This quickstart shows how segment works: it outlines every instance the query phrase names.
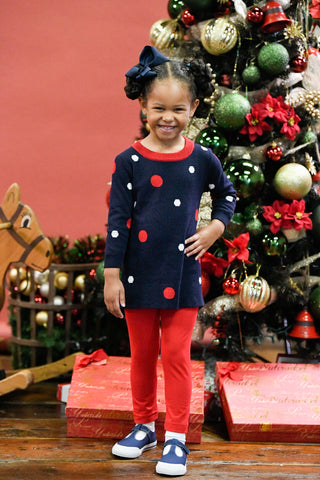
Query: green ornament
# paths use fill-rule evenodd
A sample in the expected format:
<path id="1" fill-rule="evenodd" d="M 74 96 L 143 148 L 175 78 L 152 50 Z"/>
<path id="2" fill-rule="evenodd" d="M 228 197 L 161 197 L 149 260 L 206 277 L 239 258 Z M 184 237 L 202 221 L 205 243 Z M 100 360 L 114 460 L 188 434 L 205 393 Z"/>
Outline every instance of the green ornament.
<path id="1" fill-rule="evenodd" d="M 97 280 L 101 283 L 104 283 L 104 261 L 101 261 L 96 268 L 96 276 Z"/>
<path id="2" fill-rule="evenodd" d="M 314 288 L 310 294 L 309 301 L 309 308 L 311 313 L 314 317 L 315 319 L 320 320 L 320 286 Z"/>
<path id="3" fill-rule="evenodd" d="M 278 75 L 284 72 L 289 63 L 289 54 L 286 48 L 282 44 L 276 43 L 268 43 L 261 48 L 258 55 L 258 64 L 260 68 L 266 72 L 271 75 Z"/>
<path id="4" fill-rule="evenodd" d="M 186 9 L 186 5 L 184 1 L 182 0 L 169 0 L 167 8 L 169 15 L 172 19 L 175 19 L 181 14 L 184 9 Z"/>
<path id="5" fill-rule="evenodd" d="M 262 232 L 262 225 L 261 221 L 257 218 L 254 218 L 246 223 L 246 227 L 250 234 L 254 235 L 255 236 L 260 235 Z"/>
<path id="6" fill-rule="evenodd" d="M 203 10 L 207 10 L 212 9 L 212 13 L 214 11 L 213 9 L 215 5 L 216 5 L 215 0 L 186 0 L 187 5 L 193 13 L 197 13 L 202 11 Z"/>
<path id="7" fill-rule="evenodd" d="M 218 129 L 211 127 L 207 127 L 199 132 L 195 140 L 195 142 L 205 147 L 211 148 L 214 154 L 216 154 L 219 158 L 223 158 L 227 154 L 228 150 L 228 143 L 226 139 L 222 133 Z"/>
<path id="8" fill-rule="evenodd" d="M 298 138 L 298 143 L 302 145 L 311 142 L 316 142 L 317 138 L 317 135 L 311 130 L 306 130 L 305 132 L 301 133 L 301 134 Z"/>
<path id="9" fill-rule="evenodd" d="M 287 241 L 284 235 L 280 232 L 276 234 L 271 234 L 273 233 L 269 232 L 264 235 L 262 239 L 262 243 L 265 253 L 269 256 L 280 256 L 285 254 L 287 249 Z"/>
<path id="10" fill-rule="evenodd" d="M 259 166 L 248 160 L 241 159 L 229 163 L 225 171 L 227 176 L 233 184 L 239 198 L 248 199 L 254 195 L 258 195 L 261 191 L 265 181 L 263 172 Z"/>
<path id="11" fill-rule="evenodd" d="M 320 205 L 319 205 L 315 207 L 312 213 L 312 233 L 315 239 L 319 241 L 320 241 Z"/>
<path id="12" fill-rule="evenodd" d="M 248 85 L 253 85 L 260 81 L 261 75 L 260 71 L 258 67 L 254 65 L 252 65 L 245 68 L 242 73 L 242 78 L 244 82 Z"/>
<path id="13" fill-rule="evenodd" d="M 214 112 L 214 116 L 216 124 L 221 127 L 228 129 L 240 129 L 245 123 L 245 116 L 251 111 L 251 106 L 249 102 L 245 97 L 238 93 L 229 93 L 219 98 L 215 105 Z"/>

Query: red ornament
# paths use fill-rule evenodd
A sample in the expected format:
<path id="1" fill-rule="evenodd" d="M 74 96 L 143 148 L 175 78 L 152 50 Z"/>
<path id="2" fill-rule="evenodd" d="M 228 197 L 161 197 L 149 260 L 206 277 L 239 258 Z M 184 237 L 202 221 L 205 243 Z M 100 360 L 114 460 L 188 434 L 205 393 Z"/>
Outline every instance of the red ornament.
<path id="1" fill-rule="evenodd" d="M 201 278 L 202 294 L 205 298 L 208 293 L 210 288 L 210 279 L 209 275 L 206 271 L 202 271 Z"/>
<path id="2" fill-rule="evenodd" d="M 240 290 L 240 283 L 238 279 L 234 277 L 229 277 L 223 282 L 222 287 L 225 293 L 232 295 L 238 294 Z"/>
<path id="3" fill-rule="evenodd" d="M 247 21 L 251 22 L 249 23 L 257 24 L 257 25 L 261 23 L 264 17 L 264 14 L 261 8 L 255 6 L 248 10 L 247 15 Z"/>
<path id="4" fill-rule="evenodd" d="M 279 161 L 283 156 L 282 148 L 274 143 L 266 149 L 266 158 L 273 161 Z"/>
<path id="5" fill-rule="evenodd" d="M 300 55 L 296 57 L 294 57 L 290 62 L 291 71 L 292 70 L 295 72 L 300 73 L 306 70 L 308 62 L 307 63 L 307 59 L 304 55 Z"/>
<path id="6" fill-rule="evenodd" d="M 231 79 L 230 75 L 226 74 L 222 74 L 220 79 L 219 83 L 221 86 L 230 87 L 231 85 Z"/>
<path id="7" fill-rule="evenodd" d="M 195 24 L 196 22 L 195 16 L 193 15 L 189 9 L 184 9 L 181 15 L 181 20 L 186 27 L 189 27 Z"/>

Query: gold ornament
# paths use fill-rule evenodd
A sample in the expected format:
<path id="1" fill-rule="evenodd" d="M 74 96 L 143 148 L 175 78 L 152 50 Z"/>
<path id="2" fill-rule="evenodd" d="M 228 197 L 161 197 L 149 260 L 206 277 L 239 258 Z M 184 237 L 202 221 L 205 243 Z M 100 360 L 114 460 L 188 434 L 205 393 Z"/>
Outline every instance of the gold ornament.
<path id="1" fill-rule="evenodd" d="M 80 290 L 82 292 L 86 291 L 85 290 L 85 275 L 83 274 L 77 276 L 74 282 L 74 285 L 75 289 Z"/>
<path id="2" fill-rule="evenodd" d="M 184 32 L 183 27 L 179 24 L 177 20 L 173 19 L 160 19 L 153 24 L 150 30 L 150 40 L 155 47 L 160 51 L 175 46 L 178 42 L 183 40 L 184 36 Z"/>
<path id="3" fill-rule="evenodd" d="M 9 279 L 11 283 L 15 285 L 20 281 L 20 282 L 26 278 L 27 274 L 26 269 L 23 267 L 15 268 L 17 267 L 11 267 L 9 271 Z"/>
<path id="4" fill-rule="evenodd" d="M 240 302 L 243 307 L 245 311 L 252 313 L 257 312 L 263 309 L 268 305 L 271 295 L 271 290 L 269 285 L 265 279 L 257 275 L 252 275 L 245 278 L 245 280 L 241 283 L 240 296 Z"/>
<path id="5" fill-rule="evenodd" d="M 210 54 L 218 56 L 226 53 L 232 49 L 236 45 L 238 38 L 238 31 L 235 25 L 225 17 L 221 17 L 217 19 L 212 19 L 207 22 L 204 27 L 201 33 L 201 41 L 203 46 Z"/>
<path id="6" fill-rule="evenodd" d="M 45 327 L 47 327 L 48 317 L 48 312 L 44 310 L 37 312 L 37 314 L 35 316 L 35 320 L 38 325 Z"/>
<path id="7" fill-rule="evenodd" d="M 303 39 L 306 43 L 306 38 L 303 32 L 302 26 L 298 23 L 293 20 L 292 20 L 291 24 L 290 24 L 285 28 L 283 32 L 284 36 L 285 39 L 290 40 L 294 39 L 299 38 Z"/>
<path id="8" fill-rule="evenodd" d="M 29 296 L 31 292 L 31 281 L 27 279 L 23 279 L 25 280 L 22 280 L 19 286 L 19 290 L 21 293 L 22 294 L 26 296 Z"/>
<path id="9" fill-rule="evenodd" d="M 297 94 L 296 103 L 299 104 L 304 104 L 304 107 L 308 114 L 312 117 L 318 120 L 320 120 L 320 90 L 313 90 L 309 91 L 303 90 L 305 91 L 301 91 Z"/>
<path id="10" fill-rule="evenodd" d="M 54 278 L 54 284 L 57 289 L 62 290 L 66 289 L 68 284 L 68 274 L 65 272 L 57 272 Z"/>

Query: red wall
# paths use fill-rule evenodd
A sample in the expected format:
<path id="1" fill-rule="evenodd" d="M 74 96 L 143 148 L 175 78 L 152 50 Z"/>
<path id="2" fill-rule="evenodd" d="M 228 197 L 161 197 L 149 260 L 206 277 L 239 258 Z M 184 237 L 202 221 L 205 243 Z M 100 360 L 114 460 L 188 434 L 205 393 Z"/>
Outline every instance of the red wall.
<path id="1" fill-rule="evenodd" d="M 138 104 L 127 99 L 123 91 L 126 71 L 138 61 L 139 54 L 144 45 L 149 43 L 149 30 L 157 19 L 168 18 L 167 0 L 1 0 L 0 11 L 1 26 L 0 31 L 0 166 L 0 203 L 9 185 L 16 181 L 20 185 L 22 202 L 31 205 L 45 234 L 51 236 L 67 235 L 72 239 L 105 232 L 106 212 L 105 197 L 115 155 L 128 146 L 139 132 L 140 125 Z M 0 313 L 0 337 L 7 337 L 10 333 L 7 324 L 7 311 L 5 305 Z"/>
<path id="2" fill-rule="evenodd" d="M 33 207 L 45 235 L 68 235 L 72 240 L 89 234 L 104 233 L 106 218 L 105 192 L 110 178 L 114 156 L 129 145 L 139 132 L 140 125 L 138 104 L 127 99 L 123 91 L 125 72 L 136 63 L 142 47 L 149 42 L 150 27 L 158 19 L 168 17 L 167 0 L 2 0 L 0 11 L 1 24 L 0 35 L 0 151 L 1 167 L 0 202 L 10 184 L 17 181 L 21 187 L 22 201 Z"/>

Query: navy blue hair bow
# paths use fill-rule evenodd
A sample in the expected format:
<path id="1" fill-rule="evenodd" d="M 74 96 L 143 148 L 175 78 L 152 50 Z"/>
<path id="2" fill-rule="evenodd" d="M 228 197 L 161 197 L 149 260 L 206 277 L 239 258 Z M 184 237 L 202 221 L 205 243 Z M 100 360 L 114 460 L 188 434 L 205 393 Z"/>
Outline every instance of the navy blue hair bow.
<path id="1" fill-rule="evenodd" d="M 153 67 L 169 61 L 169 59 L 160 53 L 155 47 L 151 46 L 145 46 L 142 51 L 139 58 L 139 65 L 133 67 L 125 74 L 127 78 L 128 77 L 133 78 L 137 80 L 146 79 L 156 76 L 156 72 L 150 69 Z"/>

